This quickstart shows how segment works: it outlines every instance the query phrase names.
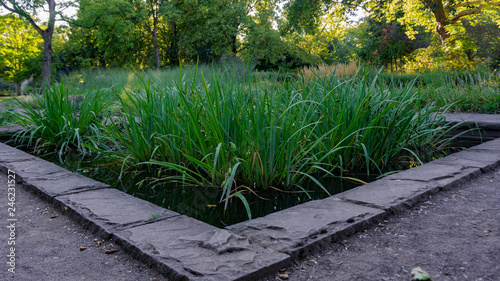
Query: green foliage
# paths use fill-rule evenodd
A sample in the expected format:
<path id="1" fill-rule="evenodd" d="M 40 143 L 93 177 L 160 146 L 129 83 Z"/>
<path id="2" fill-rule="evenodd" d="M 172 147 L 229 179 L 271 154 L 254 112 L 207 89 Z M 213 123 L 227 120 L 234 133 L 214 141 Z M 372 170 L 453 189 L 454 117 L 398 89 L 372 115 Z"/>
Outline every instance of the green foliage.
<path id="1" fill-rule="evenodd" d="M 43 41 L 34 29 L 32 29 L 29 23 L 13 15 L 2 15 L 0 18 L 0 31 L 1 35 L 0 46 L 0 76 L 12 81 L 18 85 L 17 93 L 20 94 L 20 84 L 23 80 L 28 78 L 35 73 L 38 72 L 41 65 L 40 55 L 41 55 L 40 45 Z"/>
<path id="2" fill-rule="evenodd" d="M 3 103 L 0 107 L 0 126 L 7 126 L 16 125 L 16 119 L 14 113 L 16 109 L 16 107 L 14 106 L 9 98 L 8 100 L 0 100 Z"/>
<path id="3" fill-rule="evenodd" d="M 45 93 L 33 96 L 33 104 L 30 104 L 25 101 L 17 100 L 25 112 L 14 114 L 20 125 L 27 129 L 16 134 L 16 140 L 26 141 L 28 146 L 34 146 L 36 151 L 52 151 L 55 149 L 60 157 L 67 151 L 76 149 L 79 153 L 85 154 L 88 151 L 83 144 L 90 143 L 96 145 L 95 141 L 92 137 L 99 135 L 101 128 L 99 125 L 103 120 L 103 115 L 105 106 L 102 100 L 103 92 L 99 91 L 88 91 L 85 96 L 71 95 L 69 89 L 60 84 L 46 89 Z"/>
<path id="4" fill-rule="evenodd" d="M 141 37 L 140 30 L 137 26 L 146 21 L 146 14 L 142 10 L 138 10 L 134 3 L 126 0 L 115 0 L 111 1 L 97 0 L 85 0 L 80 2 L 80 8 L 78 12 L 78 20 L 73 23 L 75 27 L 80 27 L 80 34 L 77 34 L 74 40 L 80 40 L 80 43 L 89 44 L 85 49 L 92 50 L 92 48 L 98 49 L 94 54 L 97 58 L 80 58 L 85 59 L 97 60 L 100 66 L 107 67 L 128 66 L 136 64 L 139 56 L 137 52 Z M 82 39 L 77 39 L 82 36 Z"/>
<path id="5" fill-rule="evenodd" d="M 460 112 L 483 113 L 496 114 L 500 113 L 500 91 L 498 86 L 500 85 L 500 76 L 497 71 L 481 70 L 476 71 L 460 72 L 432 71 L 419 74 L 392 74 L 384 73 L 380 74 L 380 78 L 386 84 L 391 84 L 398 85 L 403 88 L 414 81 L 415 83 L 422 92 L 422 104 L 434 104 L 441 108 L 447 107 L 450 112 Z M 368 74 L 372 77 L 378 74 L 375 72 Z"/>

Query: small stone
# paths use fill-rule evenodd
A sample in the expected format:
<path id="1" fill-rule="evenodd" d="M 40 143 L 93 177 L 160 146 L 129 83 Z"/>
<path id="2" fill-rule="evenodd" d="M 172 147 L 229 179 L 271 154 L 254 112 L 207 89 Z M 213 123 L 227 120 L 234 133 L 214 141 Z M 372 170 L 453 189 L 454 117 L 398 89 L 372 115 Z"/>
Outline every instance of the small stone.
<path id="1" fill-rule="evenodd" d="M 287 274 L 280 274 L 279 277 L 280 279 L 285 280 L 289 279 L 289 275 Z"/>

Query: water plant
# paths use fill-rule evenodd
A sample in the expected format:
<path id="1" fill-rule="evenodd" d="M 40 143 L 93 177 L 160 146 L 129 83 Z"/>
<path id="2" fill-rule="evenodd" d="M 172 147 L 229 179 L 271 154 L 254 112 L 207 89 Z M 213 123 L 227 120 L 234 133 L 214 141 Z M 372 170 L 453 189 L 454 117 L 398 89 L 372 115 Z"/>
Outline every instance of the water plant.
<path id="1" fill-rule="evenodd" d="M 107 141 L 95 148 L 111 158 L 110 162 L 119 165 L 122 173 L 140 173 L 148 175 L 152 182 L 220 190 L 221 201 L 225 206 L 234 198 L 242 201 L 250 217 L 250 204 L 245 198 L 250 194 L 257 196 L 266 190 L 278 190 L 286 192 L 300 191 L 308 194 L 313 184 L 328 194 L 320 179 L 324 177 L 338 176 L 349 177 L 348 171 L 363 171 L 367 174 L 379 175 L 392 169 L 398 169 L 398 160 L 403 156 L 416 160 L 433 148 L 439 149 L 445 129 L 436 114 L 438 110 L 434 105 L 421 105 L 421 93 L 410 86 L 402 88 L 384 83 L 378 79 L 368 80 L 367 75 L 339 81 L 334 75 L 309 79 L 262 82 L 251 77 L 242 83 L 235 79 L 213 71 L 209 80 L 196 72 L 187 79 L 182 74 L 176 83 L 157 83 L 143 79 L 141 91 L 126 91 L 120 98 L 122 114 L 106 131 Z"/>
<path id="2" fill-rule="evenodd" d="M 103 92 L 99 90 L 90 90 L 85 92 L 84 95 L 76 95 L 73 89 L 69 89 L 62 84 L 55 84 L 43 92 L 33 96 L 32 102 L 28 103 L 21 100 L 17 100 L 21 108 L 21 112 L 15 113 L 17 123 L 26 128 L 22 131 L 18 132 L 15 136 L 16 142 L 21 142 L 25 143 L 29 146 L 34 146 L 35 151 L 56 150 L 59 156 L 70 150 L 75 150 L 84 155 L 88 151 L 83 144 L 90 143 L 97 145 L 96 140 L 92 137 L 99 136 L 101 128 L 99 125 L 102 121 L 104 116 L 105 103 L 102 102 Z"/>

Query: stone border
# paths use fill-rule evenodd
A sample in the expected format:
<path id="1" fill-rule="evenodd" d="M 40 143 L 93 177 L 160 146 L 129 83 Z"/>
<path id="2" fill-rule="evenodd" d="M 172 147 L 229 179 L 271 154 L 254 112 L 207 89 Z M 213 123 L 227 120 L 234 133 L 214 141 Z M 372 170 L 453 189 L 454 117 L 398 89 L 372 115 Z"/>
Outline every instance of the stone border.
<path id="1" fill-rule="evenodd" d="M 174 280 L 252 280 L 275 273 L 280 269 L 291 265 L 291 259 L 303 257 L 331 243 L 380 221 L 390 214 L 398 213 L 413 206 L 430 195 L 471 179 L 500 165 L 500 138 L 412 169 L 404 171 L 325 199 L 312 201 L 259 218 L 237 224 L 221 229 L 142 200 L 80 175 L 6 145 L 0 143 L 0 172 L 15 171 L 19 183 L 49 202 L 55 205 L 87 228 L 106 238 L 113 239 L 134 257 L 154 267 L 165 276 Z M 496 122 L 500 127 L 500 117 Z"/>

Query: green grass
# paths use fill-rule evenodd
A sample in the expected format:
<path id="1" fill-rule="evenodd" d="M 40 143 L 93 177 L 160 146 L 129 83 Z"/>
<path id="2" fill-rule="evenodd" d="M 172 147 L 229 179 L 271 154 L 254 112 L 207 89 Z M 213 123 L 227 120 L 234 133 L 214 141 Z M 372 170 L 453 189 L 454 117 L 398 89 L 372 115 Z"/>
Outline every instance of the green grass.
<path id="1" fill-rule="evenodd" d="M 482 70 L 471 72 L 458 72 L 454 73 L 444 72 L 432 72 L 420 74 L 389 74 L 385 73 L 380 76 L 387 84 L 406 85 L 412 81 L 415 81 L 416 85 L 423 93 L 423 101 L 428 104 L 433 103 L 440 107 L 449 107 L 449 112 L 458 112 L 481 113 L 496 114 L 500 113 L 500 73 L 494 71 Z"/>
<path id="2" fill-rule="evenodd" d="M 82 100 L 74 100 L 75 96 L 71 96 L 72 91 L 60 84 L 51 87 L 42 94 L 33 95 L 27 103 L 26 99 L 17 101 L 25 113 L 14 113 L 17 123 L 25 128 L 25 129 L 15 135 L 16 140 L 25 142 L 29 146 L 34 146 L 36 151 L 43 151 L 57 149 L 59 157 L 71 150 L 75 150 L 85 156 L 87 150 L 83 144 L 92 143 L 96 145 L 94 137 L 99 136 L 102 128 L 100 125 L 104 118 L 103 114 L 106 106 L 102 101 L 103 92 L 96 90 L 89 91 L 82 97 Z"/>

